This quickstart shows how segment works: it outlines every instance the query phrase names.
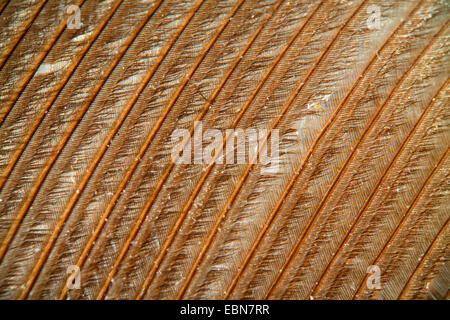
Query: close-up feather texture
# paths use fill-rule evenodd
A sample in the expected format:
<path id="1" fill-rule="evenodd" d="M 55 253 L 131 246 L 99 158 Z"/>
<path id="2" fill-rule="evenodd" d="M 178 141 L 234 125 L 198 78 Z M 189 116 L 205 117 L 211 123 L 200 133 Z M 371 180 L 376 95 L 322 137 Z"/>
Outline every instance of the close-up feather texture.
<path id="1" fill-rule="evenodd" d="M 444 299 L 449 300 L 450 272 L 450 129 L 449 86 L 450 54 L 449 1 L 441 0 L 0 0 L 0 299 Z M 258 143 L 253 144 L 249 134 L 239 143 L 238 132 L 258 132 Z M 197 133 L 216 133 L 214 149 L 207 134 L 198 140 Z M 185 132 L 181 142 L 174 138 L 177 132 Z M 246 161 L 224 161 L 230 155 Z M 191 162 L 179 161 L 187 154 Z"/>

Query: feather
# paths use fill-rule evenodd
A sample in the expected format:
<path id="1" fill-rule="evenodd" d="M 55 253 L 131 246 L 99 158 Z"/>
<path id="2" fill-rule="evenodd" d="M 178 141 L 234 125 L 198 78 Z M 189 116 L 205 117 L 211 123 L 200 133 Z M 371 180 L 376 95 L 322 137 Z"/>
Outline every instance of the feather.
<path id="1" fill-rule="evenodd" d="M 448 299 L 449 187 L 449 49 L 448 4 L 439 0 L 392 1 L 358 0 L 251 0 L 117 0 L 23 1 L 0 1 L 0 84 L 0 299 Z M 192 163 L 182 163 L 173 152 L 177 145 L 172 137 L 177 130 L 188 135 L 179 145 L 188 150 Z M 237 133 L 253 130 L 261 140 L 255 147 L 238 142 Z M 205 162 L 210 142 L 203 133 L 217 132 L 217 151 Z M 67 285 L 69 268 L 79 269 L 80 288 Z M 75 28 L 69 27 L 74 13 L 68 7 L 79 10 L 80 24 Z M 379 286 L 373 287 L 371 267 L 379 269 Z M 230 155 L 245 162 L 227 161 Z"/>

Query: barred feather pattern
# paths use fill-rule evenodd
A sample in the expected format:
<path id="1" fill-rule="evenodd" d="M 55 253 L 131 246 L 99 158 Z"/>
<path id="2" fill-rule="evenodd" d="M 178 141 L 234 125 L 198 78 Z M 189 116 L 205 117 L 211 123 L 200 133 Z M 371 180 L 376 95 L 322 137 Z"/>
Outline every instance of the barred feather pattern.
<path id="1" fill-rule="evenodd" d="M 13 0 L 0 2 L 0 263 L 0 299 L 449 299 L 450 118 L 448 77 L 450 69 L 449 3 L 441 0 L 260 0 Z M 173 159 L 173 133 L 181 128 L 192 136 L 199 130 L 215 129 L 222 133 L 221 149 L 235 138 L 231 131 L 255 129 L 265 133 L 266 142 L 256 146 L 244 163 L 220 162 L 218 153 L 212 163 L 179 163 Z M 279 155 L 267 163 L 258 162 L 277 132 Z M 71 288 L 69 268 L 79 269 L 80 287 Z M 372 266 L 379 269 L 379 286 L 373 286 Z M 76 12 L 67 9 L 78 8 L 79 25 L 69 27 Z M 206 150 L 211 142 L 205 139 L 193 147 Z"/>

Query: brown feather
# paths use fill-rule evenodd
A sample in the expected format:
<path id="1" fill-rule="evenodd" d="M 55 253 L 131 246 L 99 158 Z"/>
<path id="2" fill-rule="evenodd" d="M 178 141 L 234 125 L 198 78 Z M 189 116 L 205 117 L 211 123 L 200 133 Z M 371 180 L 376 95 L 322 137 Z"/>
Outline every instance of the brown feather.
<path id="1" fill-rule="evenodd" d="M 255 1 L 233 0 L 109 0 L 25 1 L 0 1 L 0 70 L 0 299 L 448 299 L 449 273 L 449 108 L 449 48 L 448 3 L 440 0 L 391 1 L 359 0 L 269 0 Z M 173 130 L 186 129 L 192 136 L 201 126 L 203 130 L 216 129 L 223 133 L 222 149 L 234 138 L 226 129 L 265 129 L 269 139 L 279 130 L 279 158 L 271 162 L 184 164 L 172 162 Z M 71 289 L 66 285 L 68 266 L 80 267 L 81 289 Z M 381 289 L 369 289 L 367 268 L 373 264 L 381 269 Z M 82 22 L 79 29 L 68 29 L 68 5 L 78 5 Z M 380 10 L 382 23 L 375 29 L 369 26 L 374 4 Z M 252 159 L 257 160 L 269 145 L 258 145 Z M 275 162 L 280 166 L 277 172 L 270 168 Z"/>

